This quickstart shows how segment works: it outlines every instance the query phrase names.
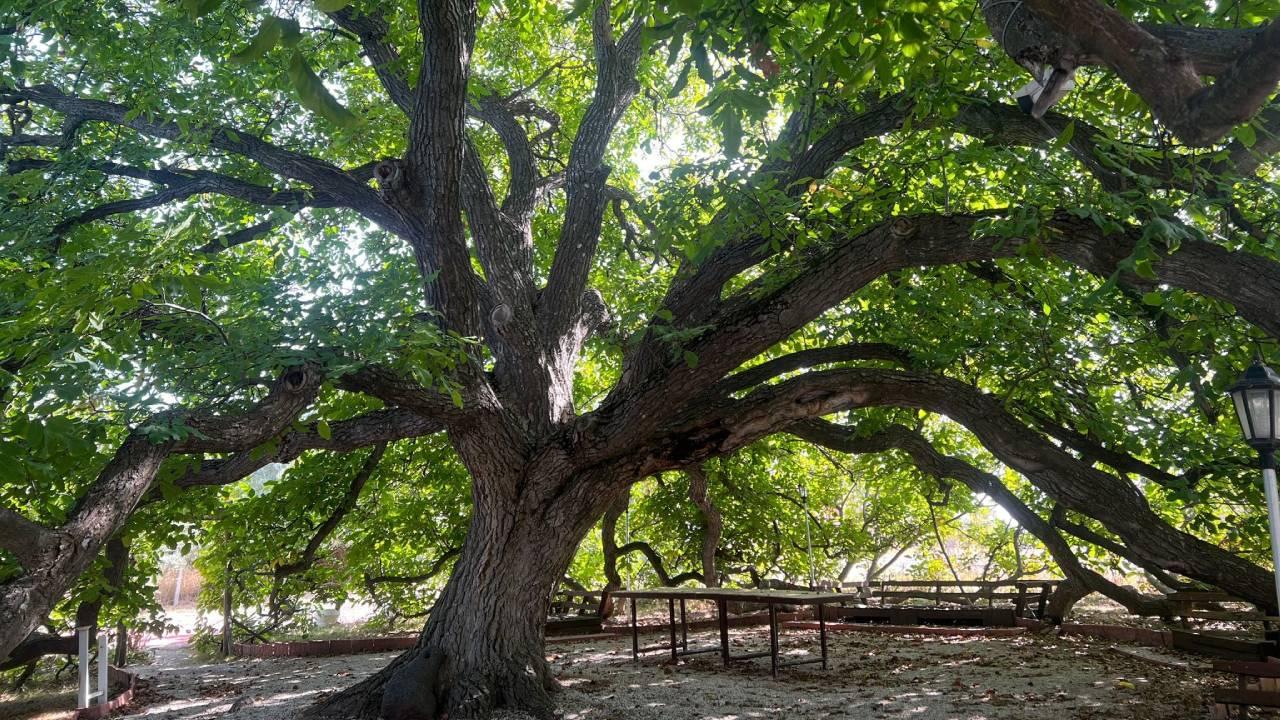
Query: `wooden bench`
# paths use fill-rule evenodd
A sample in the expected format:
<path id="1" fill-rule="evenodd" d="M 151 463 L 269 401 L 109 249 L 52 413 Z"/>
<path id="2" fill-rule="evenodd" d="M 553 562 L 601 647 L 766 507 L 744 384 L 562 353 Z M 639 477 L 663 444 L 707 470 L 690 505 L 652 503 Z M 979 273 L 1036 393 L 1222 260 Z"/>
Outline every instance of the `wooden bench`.
<path id="1" fill-rule="evenodd" d="M 1212 665 L 1216 671 L 1236 674 L 1238 678 L 1238 687 L 1234 689 L 1219 689 L 1214 692 L 1214 705 L 1211 716 L 1214 720 L 1226 720 L 1249 717 L 1248 707 L 1273 708 L 1280 708 L 1280 662 L 1217 661 Z"/>
<path id="2" fill-rule="evenodd" d="M 1173 648 L 1226 660 L 1253 662 L 1262 662 L 1273 652 L 1274 646 L 1271 642 L 1252 640 L 1243 640 L 1204 633 L 1181 630 L 1172 630 Z"/>
<path id="3" fill-rule="evenodd" d="M 603 593 L 570 589 L 560 589 L 552 596 L 545 633 L 548 636 L 556 636 L 589 634 L 601 632 L 603 619 L 600 612 L 602 604 Z"/>
<path id="4" fill-rule="evenodd" d="M 1272 692 L 1248 690 L 1231 689 L 1229 690 L 1215 690 L 1214 695 L 1214 706 L 1211 716 L 1212 720 L 1221 720 L 1246 719 L 1250 717 L 1248 707 L 1271 708 L 1280 708 L 1280 692 Z"/>
<path id="5" fill-rule="evenodd" d="M 1061 580 L 1031 580 L 1027 581 L 877 581 L 870 583 L 845 583 L 840 585 L 839 591 L 857 593 L 866 605 L 899 605 L 914 600 L 930 601 L 935 608 L 949 606 L 976 611 L 985 601 L 986 609 L 995 609 L 998 604 L 1012 604 L 1014 617 L 1043 618 L 1049 596 L 1060 584 Z"/>
<path id="6" fill-rule="evenodd" d="M 1180 618 L 1183 628 L 1189 627 L 1189 620 L 1212 620 L 1242 622 L 1262 622 L 1269 629 L 1271 623 L 1279 620 L 1257 611 L 1253 604 L 1241 598 L 1219 591 L 1176 591 L 1165 596 L 1173 607 L 1173 615 Z M 1248 605 L 1251 609 L 1232 610 L 1222 609 L 1224 604 Z"/>

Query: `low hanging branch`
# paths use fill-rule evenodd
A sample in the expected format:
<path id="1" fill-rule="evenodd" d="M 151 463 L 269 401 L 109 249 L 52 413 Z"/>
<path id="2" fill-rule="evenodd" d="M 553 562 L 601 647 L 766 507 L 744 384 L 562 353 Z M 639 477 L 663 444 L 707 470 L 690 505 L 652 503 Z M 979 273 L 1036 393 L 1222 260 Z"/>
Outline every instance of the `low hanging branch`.
<path id="1" fill-rule="evenodd" d="M 293 561 L 275 566 L 272 571 L 272 581 L 268 599 L 268 613 L 272 618 L 276 617 L 280 610 L 279 597 L 284 582 L 288 577 L 304 572 L 314 564 L 316 556 L 323 544 L 341 523 L 344 518 L 356 505 L 367 481 L 372 477 L 385 453 L 387 446 L 385 441 L 374 446 L 353 477 L 347 490 L 337 505 L 325 520 L 318 526 L 299 557 Z"/>
<path id="2" fill-rule="evenodd" d="M 177 452 L 244 452 L 270 439 L 308 407 L 318 393 L 323 376 L 317 368 L 306 366 L 285 371 L 265 398 L 241 414 L 217 415 L 212 408 L 170 411 L 154 416 L 133 430 L 70 513 L 66 522 L 56 528 L 45 528 L 7 511 L 0 519 L 0 540 L 17 536 L 15 530 L 28 532 L 25 541 L 27 548 L 15 554 L 26 558 L 20 575 L 0 585 L 0 660 L 4 659 L 30 632 L 96 556 L 104 543 L 121 528 L 150 486 L 164 459 Z M 149 434 L 163 428 L 182 428 L 183 438 L 153 442 Z"/>
<path id="3" fill-rule="evenodd" d="M 1069 546 L 1053 526 L 1028 507 L 996 477 L 977 468 L 958 458 L 940 453 L 919 433 L 899 425 L 893 425 L 866 437 L 858 437 L 854 430 L 818 420 L 807 420 L 792 426 L 788 431 L 803 439 L 838 451 L 855 453 L 878 452 L 894 449 L 905 452 L 920 470 L 941 480 L 952 479 L 962 482 L 973 491 L 987 495 L 1011 515 L 1018 524 L 1040 540 L 1066 575 L 1080 582 L 1089 589 L 1100 593 L 1118 602 L 1135 614 L 1168 617 L 1171 611 L 1166 600 L 1141 595 L 1132 589 L 1118 586 L 1081 563 Z M 943 541 L 934 524 L 940 548 Z M 952 573 L 960 581 L 953 566 Z"/>
<path id="4" fill-rule="evenodd" d="M 1206 87 L 1200 77 L 1205 72 L 1185 48 L 1198 38 L 1143 27 L 1098 0 L 1029 0 L 1007 3 L 982 0 L 994 36 L 1016 60 L 1034 60 L 1059 70 L 1072 71 L 1077 67 L 1100 61 L 1112 70 L 1149 105 L 1156 116 L 1182 140 L 1192 146 L 1208 146 L 1256 114 L 1280 83 L 1280 22 L 1274 21 L 1259 30 L 1226 67 L 1216 69 L 1217 81 Z M 1034 45 L 1033 38 L 1049 51 L 1043 57 L 1031 58 L 1024 56 Z M 1007 35 L 1011 26 L 1020 31 L 1013 39 Z"/>

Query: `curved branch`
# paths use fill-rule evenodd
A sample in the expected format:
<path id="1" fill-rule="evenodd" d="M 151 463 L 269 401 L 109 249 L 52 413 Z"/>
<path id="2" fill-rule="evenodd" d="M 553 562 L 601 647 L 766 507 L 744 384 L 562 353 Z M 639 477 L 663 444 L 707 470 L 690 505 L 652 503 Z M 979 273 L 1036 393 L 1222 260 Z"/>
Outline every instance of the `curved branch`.
<path id="1" fill-rule="evenodd" d="M 1077 43 L 1084 52 L 1098 57 L 1151 107 L 1155 115 L 1187 144 L 1201 146 L 1211 144 L 1254 115 L 1275 90 L 1280 80 L 1280 23 L 1275 20 L 1261 30 L 1229 66 L 1219 72 L 1217 80 L 1209 87 L 1203 86 L 1194 63 L 1174 48 L 1112 8 L 1094 0 L 1024 0 L 1028 11 L 1050 28 Z"/>
<path id="2" fill-rule="evenodd" d="M 403 235 L 407 229 L 399 216 L 381 201 L 374 190 L 353 176 L 333 165 L 310 156 L 271 144 L 249 133 L 223 125 L 193 126 L 190 132 L 185 132 L 177 123 L 155 120 L 145 115 L 135 115 L 128 107 L 115 103 L 69 95 L 50 85 L 18 88 L 0 88 L 0 103 L 11 103 L 24 100 L 44 106 L 80 121 L 96 121 L 129 128 L 146 135 L 165 140 L 179 141 L 191 134 L 205 136 L 210 147 L 249 158 L 279 175 L 306 183 L 318 191 L 343 200 L 344 206 L 354 209 L 390 231 Z"/>
<path id="3" fill-rule="evenodd" d="M 970 430 L 1000 461 L 1024 474 L 1036 487 L 1066 507 L 1097 519 L 1137 554 L 1161 568 L 1199 579 L 1269 608 L 1274 602 L 1270 576 L 1256 565 L 1168 525 L 1150 509 L 1144 496 L 1130 483 L 1086 465 L 1016 420 L 999 400 L 965 384 L 939 376 L 900 371 L 857 368 L 816 372 L 757 390 L 741 400 L 725 400 L 699 416 L 672 424 L 660 452 L 665 452 L 665 461 L 676 467 L 732 451 L 798 421 L 854 408 L 891 406 L 922 409 L 945 415 Z"/>
<path id="4" fill-rule="evenodd" d="M 645 377 L 633 366 L 634 377 L 619 384 L 601 406 L 602 435 L 615 441 L 600 447 L 600 453 L 625 453 L 632 439 L 656 429 L 671 399 L 699 397 L 705 387 L 789 336 L 872 281 L 892 271 L 910 267 L 965 263 L 991 258 L 1014 257 L 1033 241 L 975 232 L 982 215 L 927 215 L 889 219 L 801 260 L 801 269 L 792 280 L 776 288 L 753 282 L 728 299 L 711 329 L 682 347 L 699 358 L 696 367 L 672 360 L 668 351 L 660 369 Z M 1126 284 L 1150 290 L 1157 281 L 1231 303 L 1241 316 L 1275 337 L 1280 337 L 1280 309 L 1273 300 L 1280 295 L 1280 263 L 1247 252 L 1230 250 L 1208 242 L 1188 238 L 1175 253 L 1157 251 L 1151 264 L 1156 280 L 1143 279 L 1123 269 L 1139 247 L 1140 232 L 1133 228 L 1107 234 L 1093 222 L 1060 212 L 1044 224 L 1035 247 L 1105 278 L 1117 273 Z M 1234 277 L 1251 277 L 1250 283 L 1233 282 Z M 1220 271 L 1204 273 L 1207 266 Z"/>
<path id="5" fill-rule="evenodd" d="M 618 547 L 617 552 L 619 558 L 633 552 L 639 552 L 645 557 L 651 566 L 661 585 L 665 587 L 674 587 L 690 580 L 705 582 L 705 578 L 701 573 L 694 571 L 689 571 L 672 576 L 668 573 L 662 558 L 652 546 L 646 542 L 635 540 Z"/>
<path id="6" fill-rule="evenodd" d="M 269 614 L 274 617 L 279 613 L 279 596 L 284 580 L 293 575 L 303 572 L 312 566 L 322 545 L 339 525 L 347 514 L 356 506 L 363 488 L 376 470 L 386 451 L 387 444 L 383 442 L 375 445 L 351 480 L 347 490 L 337 505 L 320 525 L 316 529 L 299 557 L 291 562 L 276 565 L 272 571 L 272 582 L 268 600 Z"/>
<path id="7" fill-rule="evenodd" d="M 460 546 L 448 550 L 438 557 L 425 573 L 409 576 L 401 575 L 386 575 L 366 576 L 364 581 L 372 596 L 374 586 L 387 583 L 398 584 L 418 584 L 426 581 L 438 575 L 447 567 L 448 563 L 460 555 L 462 550 Z"/>
<path id="8" fill-rule="evenodd" d="M 939 453 L 924 436 L 903 426 L 892 425 L 866 437 L 858 437 L 854 428 L 844 428 L 824 421 L 806 420 L 791 426 L 787 431 L 810 442 L 843 452 L 854 453 L 882 452 L 892 449 L 904 451 L 921 471 L 937 478 L 958 480 L 975 492 L 987 495 L 1011 515 L 1017 523 L 1041 541 L 1056 563 L 1068 576 L 1080 579 L 1088 589 L 1098 592 L 1123 605 L 1133 614 L 1167 617 L 1171 614 L 1168 603 L 1161 598 L 1145 596 L 1130 588 L 1115 585 L 1100 574 L 1082 564 L 1067 543 L 1048 521 L 1044 520 L 1013 493 L 996 476 L 983 471 L 959 458 Z"/>
<path id="9" fill-rule="evenodd" d="M 7 656 L 33 629 L 94 558 L 104 542 L 122 527 L 153 481 L 164 459 L 174 452 L 237 452 L 257 446 L 280 432 L 310 404 L 318 394 L 323 376 L 315 368 L 305 367 L 288 370 L 272 386 L 266 397 L 240 414 L 217 414 L 213 408 L 168 411 L 157 415 L 133 430 L 69 513 L 66 521 L 56 529 L 40 531 L 29 540 L 34 548 L 21 575 L 0 584 L 0 660 Z M 153 443 L 152 437 L 168 438 Z"/>

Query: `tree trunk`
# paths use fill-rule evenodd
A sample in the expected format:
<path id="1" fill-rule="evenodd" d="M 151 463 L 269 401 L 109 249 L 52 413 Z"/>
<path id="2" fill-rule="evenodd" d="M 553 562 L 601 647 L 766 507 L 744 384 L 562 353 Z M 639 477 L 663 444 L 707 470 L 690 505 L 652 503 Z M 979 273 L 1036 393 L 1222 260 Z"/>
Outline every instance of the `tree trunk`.
<path id="1" fill-rule="evenodd" d="M 477 482 L 475 510 L 459 560 L 435 604 L 415 650 L 409 651 L 372 677 L 321 703 L 317 710 L 320 716 L 350 718 L 383 716 L 384 695 L 392 696 L 404 686 L 396 672 L 418 674 L 427 664 L 407 662 L 425 651 L 444 658 L 435 676 L 412 676 L 414 687 L 428 687 L 438 706 L 452 720 L 485 717 L 495 708 L 515 708 L 548 719 L 555 711 L 549 692 L 557 686 L 544 657 L 544 631 L 551 593 L 564 575 L 580 541 L 613 495 L 586 481 L 528 481 L 520 497 L 488 492 Z M 425 716 L 384 714 L 391 720 L 405 720 Z M 553 503 L 547 501 L 558 489 L 570 488 Z"/>
<path id="2" fill-rule="evenodd" d="M 698 507 L 703 519 L 703 533 L 701 555 L 702 575 L 704 584 L 709 587 L 719 586 L 719 580 L 716 568 L 715 558 L 723 528 L 722 515 L 710 499 L 708 487 L 708 480 L 705 470 L 699 466 L 692 466 L 685 471 L 690 483 L 689 495 L 692 502 Z"/>

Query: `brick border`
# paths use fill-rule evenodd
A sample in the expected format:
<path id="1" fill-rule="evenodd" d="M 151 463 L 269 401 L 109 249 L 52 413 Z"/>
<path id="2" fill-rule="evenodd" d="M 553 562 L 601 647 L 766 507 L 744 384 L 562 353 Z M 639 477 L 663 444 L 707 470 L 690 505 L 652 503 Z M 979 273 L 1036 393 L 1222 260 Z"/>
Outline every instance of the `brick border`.
<path id="1" fill-rule="evenodd" d="M 1000 637 L 1016 636 L 1027 633 L 1027 627 L 955 627 L 892 625 L 883 624 L 826 622 L 827 632 L 847 632 L 881 634 Z M 815 621 L 793 621 L 784 623 L 784 627 L 790 629 L 819 630 L 819 624 Z"/>
<path id="2" fill-rule="evenodd" d="M 125 688 L 121 693 L 110 699 L 105 704 L 93 705 L 87 708 L 77 709 L 70 717 L 76 720 L 99 720 L 106 717 L 112 712 L 131 703 L 137 683 L 137 676 L 133 673 L 108 664 L 108 686 L 115 684 L 124 684 Z"/>
<path id="3" fill-rule="evenodd" d="M 417 645 L 418 635 L 414 633 L 409 635 L 366 638 L 307 641 L 255 644 L 233 643 L 231 654 L 236 657 L 247 658 L 292 657 L 318 657 L 383 652 L 409 649 Z"/>
<path id="4" fill-rule="evenodd" d="M 1074 635 L 1121 642 L 1126 642 L 1151 647 L 1170 649 L 1174 647 L 1173 634 L 1171 630 L 1155 630 L 1134 627 L 1094 624 L 1062 623 L 1057 630 L 1058 635 Z"/>

